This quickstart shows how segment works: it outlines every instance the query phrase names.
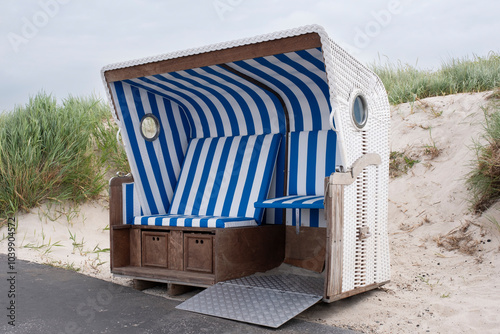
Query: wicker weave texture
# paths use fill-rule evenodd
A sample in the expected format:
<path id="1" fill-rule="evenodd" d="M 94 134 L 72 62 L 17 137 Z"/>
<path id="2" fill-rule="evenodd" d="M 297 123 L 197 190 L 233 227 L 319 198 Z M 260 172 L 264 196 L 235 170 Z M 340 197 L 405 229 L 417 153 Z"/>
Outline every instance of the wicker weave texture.
<path id="1" fill-rule="evenodd" d="M 353 290 L 354 288 L 387 281 L 390 276 L 389 249 L 387 234 L 388 167 L 389 159 L 389 136 L 390 117 L 388 99 L 383 85 L 376 75 L 332 41 L 329 41 L 330 49 L 324 48 L 327 77 L 329 81 L 331 104 L 335 113 L 335 125 L 338 131 L 340 145 L 343 149 L 344 167 L 349 167 L 365 153 L 378 153 L 382 159 L 381 165 L 367 167 L 358 177 L 355 182 L 344 189 L 344 235 L 342 292 Z M 368 120 L 366 126 L 361 130 L 355 127 L 351 119 L 351 104 L 358 93 L 364 95 L 368 108 Z M 367 229 L 372 236 L 360 239 L 361 230 Z"/>

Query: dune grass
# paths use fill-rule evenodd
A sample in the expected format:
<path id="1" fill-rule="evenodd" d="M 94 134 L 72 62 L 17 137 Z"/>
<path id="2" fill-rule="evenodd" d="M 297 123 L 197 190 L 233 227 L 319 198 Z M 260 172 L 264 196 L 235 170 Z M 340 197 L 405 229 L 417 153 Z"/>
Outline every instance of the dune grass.
<path id="1" fill-rule="evenodd" d="M 83 98 L 69 97 L 59 105 L 54 97 L 42 92 L 31 98 L 25 106 L 17 107 L 12 111 L 0 115 L 0 220 L 21 210 L 28 210 L 48 199 L 63 201 L 69 200 L 79 202 L 97 197 L 107 185 L 104 175 L 111 168 L 122 168 L 126 163 L 123 151 L 115 139 L 116 128 L 109 120 L 111 116 L 108 106 L 94 97 Z"/>
<path id="2" fill-rule="evenodd" d="M 372 64 L 371 68 L 380 77 L 384 84 L 391 104 L 396 104 L 408 102 L 414 102 L 417 98 L 422 99 L 427 97 L 469 92 L 476 92 L 492 90 L 500 85 L 500 54 L 492 52 L 485 57 L 474 56 L 471 58 L 467 57 L 460 59 L 451 59 L 443 63 L 440 69 L 433 71 L 422 70 L 410 65 L 399 63 L 393 64 L 389 63 L 385 64 Z"/>
<path id="3" fill-rule="evenodd" d="M 484 133 L 480 139 L 475 141 L 473 148 L 476 154 L 476 159 L 472 162 L 471 171 L 467 177 L 467 183 L 472 197 L 471 200 L 472 207 L 475 212 L 481 212 L 486 210 L 496 201 L 500 199 L 500 87 L 494 93 L 490 95 L 491 100 L 488 106 L 483 108 L 485 115 Z"/>

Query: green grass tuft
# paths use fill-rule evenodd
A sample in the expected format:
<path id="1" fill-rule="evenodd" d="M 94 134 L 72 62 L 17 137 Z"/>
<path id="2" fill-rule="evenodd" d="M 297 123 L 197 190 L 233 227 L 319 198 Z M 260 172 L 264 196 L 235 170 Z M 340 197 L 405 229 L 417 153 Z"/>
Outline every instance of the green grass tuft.
<path id="1" fill-rule="evenodd" d="M 484 132 L 482 136 L 482 140 L 475 141 L 474 148 L 476 154 L 476 158 L 472 163 L 472 169 L 467 178 L 467 184 L 472 196 L 472 207 L 475 212 L 482 212 L 489 208 L 496 200 L 500 199 L 500 102 L 496 101 L 492 101 L 487 108 L 483 108 L 485 116 Z"/>
<path id="2" fill-rule="evenodd" d="M 392 104 L 411 102 L 428 97 L 468 92 L 476 92 L 492 90 L 500 85 L 500 54 L 491 52 L 487 57 L 472 56 L 472 60 L 468 57 L 460 59 L 451 59 L 443 63 L 440 69 L 436 71 L 421 70 L 411 65 L 399 63 L 395 64 L 372 64 L 371 68 L 381 79 L 388 93 L 389 101 Z"/>
<path id="3" fill-rule="evenodd" d="M 93 97 L 86 98 L 68 97 L 59 106 L 53 97 L 42 92 L 35 96 L 24 106 L 18 107 L 14 110 L 0 115 L 0 219 L 14 214 L 20 210 L 28 210 L 48 199 L 60 201 L 70 200 L 76 202 L 96 198 L 107 185 L 104 175 L 114 164 L 122 164 L 123 151 L 115 139 L 116 128 L 109 121 L 111 115 L 108 106 Z"/>

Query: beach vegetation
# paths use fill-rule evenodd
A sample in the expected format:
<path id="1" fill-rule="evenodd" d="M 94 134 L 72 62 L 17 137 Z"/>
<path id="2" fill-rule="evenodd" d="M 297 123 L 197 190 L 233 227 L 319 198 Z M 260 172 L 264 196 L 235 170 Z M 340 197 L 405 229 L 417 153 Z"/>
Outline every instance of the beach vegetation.
<path id="1" fill-rule="evenodd" d="M 96 198 L 106 189 L 107 183 L 106 175 L 112 170 L 128 171 L 124 150 L 116 140 L 116 126 L 112 123 L 110 109 L 106 104 L 94 97 L 68 97 L 58 104 L 56 98 L 41 91 L 22 106 L 17 106 L 14 110 L 0 114 L 0 222 L 22 210 L 27 211 L 31 208 L 38 206 L 45 201 L 54 200 L 58 202 L 71 201 L 76 203 Z"/>
<path id="2" fill-rule="evenodd" d="M 470 199 L 472 208 L 475 212 L 482 212 L 488 209 L 494 203 L 500 199 L 500 99 L 496 98 L 492 98 L 487 106 L 482 108 L 485 115 L 484 130 L 480 138 L 475 139 L 472 149 L 475 151 L 475 158 L 471 163 L 471 170 L 466 180 L 471 197 Z M 499 91 L 498 88 L 493 94 Z"/>
<path id="3" fill-rule="evenodd" d="M 424 70 L 412 65 L 399 62 L 395 63 L 388 62 L 384 63 L 380 61 L 370 65 L 371 69 L 379 76 L 383 83 L 388 94 L 389 102 L 394 105 L 407 102 L 414 103 L 420 99 L 435 96 L 442 96 L 452 94 L 471 92 L 478 92 L 492 90 L 500 85 L 500 53 L 490 52 L 487 56 L 481 57 L 475 55 L 471 57 L 457 58 L 451 58 L 443 62 L 438 70 Z M 436 116 L 439 116 L 439 111 L 436 111 Z"/>

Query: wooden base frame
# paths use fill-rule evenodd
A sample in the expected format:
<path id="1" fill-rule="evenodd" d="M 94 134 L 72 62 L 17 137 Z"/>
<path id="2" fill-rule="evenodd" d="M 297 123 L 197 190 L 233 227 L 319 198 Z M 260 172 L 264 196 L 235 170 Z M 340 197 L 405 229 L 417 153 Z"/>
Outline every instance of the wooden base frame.
<path id="1" fill-rule="evenodd" d="M 284 225 L 275 225 L 221 229 L 208 229 L 173 227 L 137 226 L 123 225 L 111 227 L 113 233 L 112 246 L 112 273 L 131 277 L 137 279 L 206 287 L 221 281 L 237 278 L 272 269 L 280 265 L 284 261 L 285 238 Z M 149 240 L 162 245 L 158 246 L 148 244 Z"/>
<path id="2" fill-rule="evenodd" d="M 233 228 L 201 228 L 154 226 L 124 225 L 122 217 L 122 183 L 134 182 L 132 177 L 117 177 L 110 180 L 110 217 L 111 273 L 131 277 L 137 280 L 152 281 L 206 287 L 221 281 L 237 278 L 272 269 L 280 265 L 285 257 L 285 225 L 271 225 Z"/>
<path id="3" fill-rule="evenodd" d="M 353 296 L 357 294 L 369 291 L 380 287 L 390 282 L 391 281 L 386 281 L 386 282 L 371 284 L 366 286 L 360 287 L 358 287 L 352 290 L 338 294 L 334 296 L 330 297 L 325 297 L 324 296 L 323 301 L 329 303 Z"/>

